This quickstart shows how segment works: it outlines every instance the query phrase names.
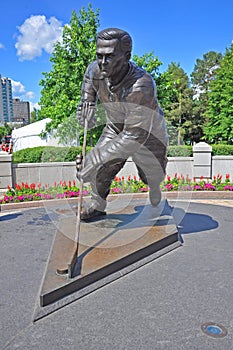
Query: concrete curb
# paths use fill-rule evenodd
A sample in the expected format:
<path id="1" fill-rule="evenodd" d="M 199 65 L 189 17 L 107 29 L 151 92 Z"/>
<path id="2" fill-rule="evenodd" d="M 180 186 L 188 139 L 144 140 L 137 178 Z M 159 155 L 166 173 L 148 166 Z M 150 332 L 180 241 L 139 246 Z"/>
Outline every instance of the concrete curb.
<path id="1" fill-rule="evenodd" d="M 233 191 L 172 191 L 170 192 L 163 192 L 163 198 L 166 199 L 178 200 L 185 199 L 233 199 Z M 51 206 L 61 205 L 68 202 L 70 204 L 77 204 L 78 197 L 74 198 L 70 198 L 45 200 L 33 201 L 14 203 L 9 203 L 0 205 L 0 212 L 10 211 L 14 210 L 23 209 L 38 208 L 46 206 L 46 207 Z M 111 201 L 115 200 L 119 197 L 130 196 L 135 199 L 138 198 L 146 198 L 148 195 L 148 193 L 127 193 L 125 194 L 117 194 L 108 196 L 108 200 Z M 91 197 L 87 196 L 86 198 Z"/>

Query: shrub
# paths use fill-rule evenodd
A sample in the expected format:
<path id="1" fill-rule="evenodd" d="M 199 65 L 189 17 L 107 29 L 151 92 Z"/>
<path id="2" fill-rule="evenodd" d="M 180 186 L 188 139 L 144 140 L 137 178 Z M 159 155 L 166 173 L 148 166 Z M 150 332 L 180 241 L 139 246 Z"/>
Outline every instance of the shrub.
<path id="1" fill-rule="evenodd" d="M 192 146 L 183 145 L 181 146 L 169 146 L 168 149 L 168 156 L 171 157 L 188 157 L 192 156 Z"/>
<path id="2" fill-rule="evenodd" d="M 64 161 L 68 161 L 67 162 L 71 161 L 75 161 L 76 159 L 77 154 L 81 154 L 82 152 L 82 147 L 70 147 L 68 150 L 68 151 L 65 156 Z M 92 148 L 92 147 L 87 146 L 86 148 L 86 152 L 89 153 Z"/>
<path id="3" fill-rule="evenodd" d="M 29 148 L 15 152 L 14 153 L 14 163 L 33 163 L 48 162 L 52 162 L 75 161 L 77 154 L 79 154 L 83 151 L 81 147 L 63 147 L 45 146 L 41 146 L 39 147 Z M 86 152 L 87 150 L 87 154 L 91 149 L 91 147 L 87 147 Z"/>
<path id="4" fill-rule="evenodd" d="M 211 145 L 212 147 L 212 154 L 215 155 L 233 155 L 233 145 L 221 144 L 215 144 Z"/>
<path id="5" fill-rule="evenodd" d="M 46 147 L 41 146 L 39 147 L 23 149 L 13 153 L 13 159 L 14 163 L 39 163 L 41 160 L 42 155 Z"/>
<path id="6" fill-rule="evenodd" d="M 83 151 L 81 147 L 65 147 L 43 146 L 38 147 L 29 148 L 14 152 L 14 163 L 31 163 L 50 162 L 75 161 L 77 154 L 79 154 Z M 168 146 L 168 157 L 188 157 L 192 156 L 192 146 L 184 145 L 180 146 Z M 213 155 L 233 155 L 233 145 L 221 144 L 213 144 L 212 146 L 213 152 L 212 150 Z M 87 145 L 86 151 L 88 152 L 93 148 L 88 146 Z"/>
<path id="7" fill-rule="evenodd" d="M 41 158 L 41 162 L 55 162 L 64 161 L 65 156 L 67 152 L 67 149 L 62 147 L 46 147 L 43 153 Z"/>

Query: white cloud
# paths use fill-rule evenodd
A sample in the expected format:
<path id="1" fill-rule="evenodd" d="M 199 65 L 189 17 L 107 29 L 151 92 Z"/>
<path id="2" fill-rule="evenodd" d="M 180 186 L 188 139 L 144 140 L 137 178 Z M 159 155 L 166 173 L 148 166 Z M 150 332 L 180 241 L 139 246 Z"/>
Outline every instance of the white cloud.
<path id="1" fill-rule="evenodd" d="M 48 19 L 43 15 L 36 15 L 26 19 L 24 23 L 18 28 L 20 35 L 18 35 L 17 40 L 15 46 L 17 50 L 17 55 L 20 61 L 28 60 L 32 60 L 36 57 L 41 56 L 43 50 L 47 52 L 47 53 L 51 53 L 53 49 L 54 43 L 62 38 L 62 32 L 63 28 L 60 21 L 53 17 Z"/>
<path id="2" fill-rule="evenodd" d="M 0 44 L 0 49 L 3 49 L 4 47 L 4 46 L 1 42 Z"/>
<path id="3" fill-rule="evenodd" d="M 18 80 L 18 82 L 11 79 L 12 89 L 13 96 L 15 96 L 15 97 L 19 95 L 21 95 L 25 93 L 25 89 L 24 85 L 20 82 Z"/>
<path id="4" fill-rule="evenodd" d="M 31 91 L 27 91 L 29 92 L 26 92 L 24 96 L 25 96 L 25 98 L 30 100 L 35 98 L 35 93 Z"/>
<path id="5" fill-rule="evenodd" d="M 33 111 L 34 109 L 34 108 L 38 110 L 42 109 L 41 108 L 39 104 L 37 103 L 30 102 L 30 111 Z"/>
<path id="6" fill-rule="evenodd" d="M 12 89 L 12 94 L 14 98 L 19 98 L 26 101 L 31 100 L 35 98 L 35 93 L 31 91 L 26 91 L 25 87 L 21 82 L 17 81 L 15 81 L 11 79 Z"/>

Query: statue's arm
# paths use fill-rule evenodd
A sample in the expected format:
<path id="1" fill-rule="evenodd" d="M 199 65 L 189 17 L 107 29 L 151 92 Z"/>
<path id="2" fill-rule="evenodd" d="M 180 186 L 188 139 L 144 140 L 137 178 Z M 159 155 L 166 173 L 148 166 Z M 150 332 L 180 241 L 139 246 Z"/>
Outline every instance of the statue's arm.
<path id="1" fill-rule="evenodd" d="M 95 77 L 95 72 L 97 63 L 95 61 L 88 65 L 88 66 L 85 73 L 82 86 L 81 93 L 81 102 L 96 102 L 97 97 L 96 88 L 94 85 Z"/>
<path id="2" fill-rule="evenodd" d="M 92 62 L 87 68 L 85 73 L 81 91 L 81 101 L 77 108 L 77 119 L 79 123 L 79 124 L 84 125 L 85 121 L 86 118 L 88 122 L 88 127 L 90 128 L 94 126 L 96 121 L 95 117 L 96 107 L 97 94 L 96 91 L 94 84 L 94 72 L 96 64 L 96 62 Z"/>

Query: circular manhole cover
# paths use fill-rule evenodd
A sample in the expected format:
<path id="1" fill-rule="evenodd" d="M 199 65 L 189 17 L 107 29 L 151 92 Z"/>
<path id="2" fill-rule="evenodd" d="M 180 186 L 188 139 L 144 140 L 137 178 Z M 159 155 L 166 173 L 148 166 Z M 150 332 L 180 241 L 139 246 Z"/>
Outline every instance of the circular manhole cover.
<path id="1" fill-rule="evenodd" d="M 213 337 L 218 338 L 225 337 L 227 334 L 227 332 L 226 328 L 221 325 L 216 323 L 209 322 L 204 324 L 201 327 L 202 331 L 206 334 Z"/>

